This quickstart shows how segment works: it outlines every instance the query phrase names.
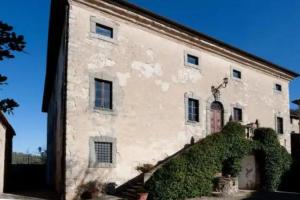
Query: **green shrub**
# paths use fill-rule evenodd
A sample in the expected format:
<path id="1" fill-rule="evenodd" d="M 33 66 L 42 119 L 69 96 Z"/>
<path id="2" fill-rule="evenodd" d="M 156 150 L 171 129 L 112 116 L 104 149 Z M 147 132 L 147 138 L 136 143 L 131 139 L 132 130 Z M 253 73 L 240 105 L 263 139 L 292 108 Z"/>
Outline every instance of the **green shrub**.
<path id="1" fill-rule="evenodd" d="M 237 123 L 230 122 L 226 125 L 221 133 L 214 134 L 207 137 L 164 165 L 163 167 L 156 171 L 147 183 L 146 187 L 150 193 L 150 198 L 163 200 L 172 199 L 182 199 L 195 197 L 210 194 L 213 188 L 213 181 L 214 175 L 222 170 L 222 164 L 224 160 L 231 160 L 238 164 L 228 167 L 228 173 L 231 175 L 237 175 L 240 169 L 239 163 L 242 158 L 249 153 L 249 150 L 251 150 L 249 142 L 243 136 L 245 132 L 243 127 Z"/>
<path id="2" fill-rule="evenodd" d="M 155 200 L 165 200 L 193 198 L 199 196 L 208 195 L 212 192 L 214 175 L 221 171 L 226 175 L 237 176 L 241 169 L 240 163 L 245 156 L 255 151 L 257 152 L 263 163 L 263 187 L 267 190 L 276 190 L 280 181 L 281 176 L 289 166 L 290 162 L 289 155 L 284 148 L 280 146 L 275 132 L 271 129 L 258 129 L 255 133 L 254 142 L 245 139 L 245 130 L 239 123 L 229 122 L 220 133 L 212 134 L 194 145 L 176 157 L 172 159 L 157 170 L 146 184 L 146 188 L 149 192 L 149 198 Z"/>
<path id="3" fill-rule="evenodd" d="M 281 146 L 278 140 L 276 132 L 270 128 L 260 128 L 255 130 L 253 139 L 259 143 L 256 146 L 256 150 L 261 161 L 262 167 L 262 171 L 261 169 L 262 175 L 261 179 L 262 181 L 262 189 L 269 191 L 273 191 L 277 190 L 280 183 L 282 177 L 287 171 L 290 167 L 291 163 L 291 157 L 284 147 Z"/>

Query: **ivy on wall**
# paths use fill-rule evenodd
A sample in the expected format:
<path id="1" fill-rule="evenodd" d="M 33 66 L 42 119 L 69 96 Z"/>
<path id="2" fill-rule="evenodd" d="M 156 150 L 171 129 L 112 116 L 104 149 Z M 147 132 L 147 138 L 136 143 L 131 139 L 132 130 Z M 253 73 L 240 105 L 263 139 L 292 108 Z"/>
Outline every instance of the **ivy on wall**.
<path id="1" fill-rule="evenodd" d="M 267 128 L 262 128 L 256 129 L 254 136 L 254 141 L 245 139 L 245 130 L 241 124 L 233 122 L 229 122 L 220 133 L 211 135 L 200 141 L 179 155 L 172 159 L 155 172 L 146 184 L 146 188 L 149 192 L 149 198 L 154 200 L 183 199 L 209 195 L 213 189 L 213 180 L 216 173 L 221 172 L 225 175 L 237 176 L 241 169 L 240 163 L 244 157 L 252 153 L 256 154 L 261 162 L 262 170 L 262 189 L 270 191 L 276 190 L 280 182 L 282 176 L 289 168 L 291 161 L 290 155 L 279 143 L 275 131 Z"/>

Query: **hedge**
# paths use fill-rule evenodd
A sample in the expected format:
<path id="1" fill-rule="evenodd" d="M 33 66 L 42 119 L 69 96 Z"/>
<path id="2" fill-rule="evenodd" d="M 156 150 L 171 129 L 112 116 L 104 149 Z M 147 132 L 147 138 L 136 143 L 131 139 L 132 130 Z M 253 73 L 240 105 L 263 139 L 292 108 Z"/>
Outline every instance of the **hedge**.
<path id="1" fill-rule="evenodd" d="M 165 164 L 153 174 L 145 186 L 149 193 L 149 198 L 155 200 L 183 199 L 196 197 L 210 194 L 213 189 L 213 180 L 216 173 L 221 172 L 226 175 L 237 176 L 241 168 L 240 163 L 243 158 L 247 155 L 254 152 L 258 153 L 264 162 L 263 163 L 263 188 L 267 190 L 275 190 L 278 186 L 280 178 L 289 165 L 290 158 L 288 153 L 281 147 L 277 139 L 276 133 L 270 129 L 257 129 L 255 133 L 254 142 L 245 139 L 245 130 L 239 123 L 229 122 L 220 133 L 212 134 L 191 147 Z"/>
<path id="2" fill-rule="evenodd" d="M 291 165 L 291 157 L 284 147 L 281 146 L 279 142 L 276 134 L 274 130 L 270 128 L 260 128 L 255 130 L 253 139 L 258 142 L 255 147 L 255 150 L 260 153 L 258 154 L 262 165 L 263 170 L 262 171 L 262 189 L 269 191 L 273 191 L 277 190 L 279 185 L 281 181 L 282 176 L 288 171 Z"/>

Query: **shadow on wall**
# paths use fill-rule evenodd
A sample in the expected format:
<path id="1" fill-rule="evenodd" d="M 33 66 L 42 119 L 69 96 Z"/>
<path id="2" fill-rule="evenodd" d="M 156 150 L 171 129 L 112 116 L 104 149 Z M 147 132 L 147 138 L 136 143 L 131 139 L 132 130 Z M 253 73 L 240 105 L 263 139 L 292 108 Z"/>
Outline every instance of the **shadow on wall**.
<path id="1" fill-rule="evenodd" d="M 102 195 L 103 194 L 111 194 L 115 193 L 115 187 L 116 187 L 115 183 L 108 183 L 104 181 L 106 177 L 106 173 L 107 174 L 109 173 L 111 169 L 107 169 L 107 171 L 100 174 L 93 168 L 89 168 L 88 166 L 84 167 L 83 166 L 82 162 L 77 161 L 73 159 L 74 160 L 71 160 L 67 161 L 67 166 L 66 166 L 69 172 L 67 173 L 72 174 L 73 179 L 67 180 L 66 181 L 66 187 L 69 188 L 76 187 L 76 190 L 74 192 L 74 197 L 69 197 L 74 200 L 91 199 L 93 199 Z M 78 168 L 82 169 L 84 170 L 78 170 Z"/>

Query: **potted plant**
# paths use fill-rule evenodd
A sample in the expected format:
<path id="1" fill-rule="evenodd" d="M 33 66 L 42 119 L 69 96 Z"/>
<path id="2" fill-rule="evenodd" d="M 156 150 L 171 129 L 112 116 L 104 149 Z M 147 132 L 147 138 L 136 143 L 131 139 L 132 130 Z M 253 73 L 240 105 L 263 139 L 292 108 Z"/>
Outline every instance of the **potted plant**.
<path id="1" fill-rule="evenodd" d="M 96 181 L 91 181 L 85 184 L 82 184 L 81 188 L 82 192 L 80 196 L 81 199 L 93 199 L 97 198 L 100 194 L 101 192 L 102 184 Z"/>
<path id="2" fill-rule="evenodd" d="M 142 188 L 138 190 L 138 200 L 147 200 L 148 196 L 149 193 L 143 188 Z"/>
<path id="3" fill-rule="evenodd" d="M 138 166 L 137 165 L 136 170 L 141 172 L 142 173 L 146 173 L 152 170 L 154 166 L 155 165 L 149 164 L 143 164 Z"/>

